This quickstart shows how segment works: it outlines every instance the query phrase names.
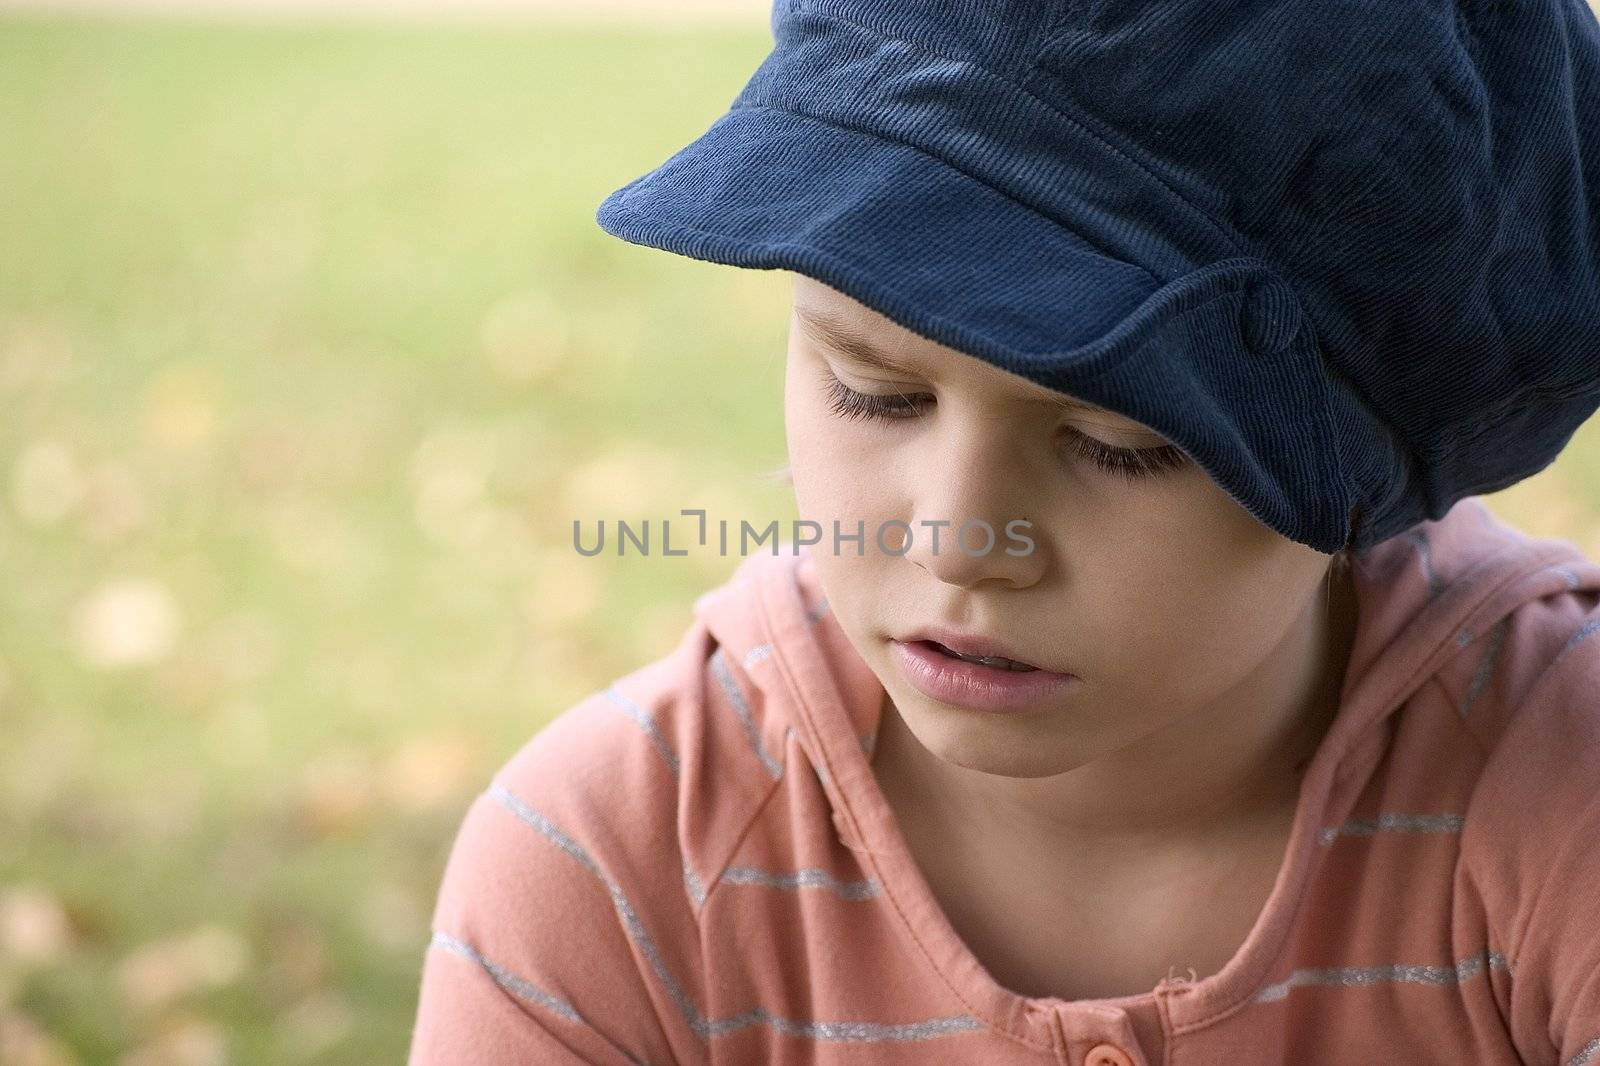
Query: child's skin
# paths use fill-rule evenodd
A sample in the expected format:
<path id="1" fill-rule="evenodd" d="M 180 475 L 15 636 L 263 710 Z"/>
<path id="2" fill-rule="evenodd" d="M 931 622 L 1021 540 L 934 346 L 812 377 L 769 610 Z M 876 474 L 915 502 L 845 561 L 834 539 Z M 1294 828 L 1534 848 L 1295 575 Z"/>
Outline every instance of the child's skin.
<path id="1" fill-rule="evenodd" d="M 1119 413 L 1062 411 L 1048 389 L 921 337 L 817 280 L 795 273 L 786 384 L 786 435 L 799 515 L 822 524 L 825 539 L 812 549 L 829 608 L 888 693 L 872 763 L 914 855 L 954 926 L 997 981 L 1023 994 L 1079 998 L 1144 993 L 1169 974 L 1214 973 L 1238 950 L 1273 886 L 1291 826 L 1301 772 L 1333 717 L 1354 631 L 1356 606 L 1342 567 L 1329 579 L 1330 556 L 1283 537 L 1255 519 L 1193 463 L 1130 482 L 1073 452 L 1064 425 L 1118 448 L 1159 447 L 1164 438 Z M 1081 678 L 1061 696 L 1024 713 L 988 714 L 934 701 L 909 684 L 891 653 L 891 640 L 931 623 L 986 635 L 1014 648 L 1019 659 Z M 830 409 L 828 373 L 855 391 L 916 401 L 911 418 L 848 420 Z M 829 347 L 804 319 L 807 311 L 834 319 L 908 372 L 872 369 Z M 969 518 L 985 519 L 999 537 L 993 552 L 969 557 L 954 546 L 951 532 Z M 917 534 L 904 557 L 877 550 L 872 532 L 891 519 L 909 523 Z M 1005 526 L 1016 518 L 1030 521 L 1031 555 L 1006 555 Z M 865 520 L 865 554 L 848 541 L 835 555 L 830 534 L 836 517 L 846 533 Z M 924 521 L 949 520 L 934 556 Z"/>

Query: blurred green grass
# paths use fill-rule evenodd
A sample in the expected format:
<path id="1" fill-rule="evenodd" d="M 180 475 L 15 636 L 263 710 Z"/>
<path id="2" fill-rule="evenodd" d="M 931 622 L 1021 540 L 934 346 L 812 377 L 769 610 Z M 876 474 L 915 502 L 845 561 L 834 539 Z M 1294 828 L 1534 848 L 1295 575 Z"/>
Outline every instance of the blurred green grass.
<path id="1" fill-rule="evenodd" d="M 573 700 L 666 651 L 688 623 L 691 599 L 730 573 L 736 558 L 574 559 L 571 516 L 657 517 L 698 505 L 731 520 L 793 517 L 786 491 L 756 477 L 783 462 L 781 387 L 786 281 L 782 274 L 727 269 L 624 245 L 593 225 L 598 200 L 698 135 L 726 106 L 770 46 L 763 30 L 281 25 L 0 16 L 0 786 L 0 1058 L 33 1063 L 401 1062 L 409 1039 L 429 912 L 449 842 L 467 803 L 512 751 Z M 1489 502 L 1532 533 L 1570 537 L 1600 555 L 1600 423 L 1590 422 L 1554 467 Z"/>
<path id="2" fill-rule="evenodd" d="M 688 624 L 691 599 L 732 571 L 734 557 L 577 559 L 570 546 L 572 516 L 657 518 L 696 505 L 732 519 L 790 518 L 787 494 L 756 476 L 782 463 L 781 372 L 786 282 L 780 274 L 719 269 L 618 243 L 592 222 L 598 200 L 702 131 L 726 106 L 769 44 L 762 32 L 552 27 L 246 25 L 5 16 L 0 31 L 0 631 L 0 1019 L 0 1061 L 27 1043 L 88 1063 L 229 1062 L 369 1063 L 404 1059 L 432 899 L 455 824 L 488 775 L 549 718 L 587 692 L 667 651 Z"/>

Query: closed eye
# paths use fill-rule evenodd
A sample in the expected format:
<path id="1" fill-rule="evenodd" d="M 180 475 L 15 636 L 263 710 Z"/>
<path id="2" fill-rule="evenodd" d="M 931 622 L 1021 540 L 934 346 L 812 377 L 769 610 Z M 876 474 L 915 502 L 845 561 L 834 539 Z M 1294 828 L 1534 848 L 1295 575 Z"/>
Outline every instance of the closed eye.
<path id="1" fill-rule="evenodd" d="M 1130 449 L 1111 446 L 1085 434 L 1069 424 L 1062 425 L 1074 453 L 1092 463 L 1103 472 L 1120 476 L 1130 481 L 1153 476 L 1188 465 L 1190 461 L 1186 453 L 1171 444 L 1141 449 Z M 837 416 L 850 420 L 904 421 L 921 417 L 925 408 L 935 404 L 935 397 L 926 393 L 868 394 L 849 388 L 834 375 L 827 373 L 826 389 L 831 409 Z"/>

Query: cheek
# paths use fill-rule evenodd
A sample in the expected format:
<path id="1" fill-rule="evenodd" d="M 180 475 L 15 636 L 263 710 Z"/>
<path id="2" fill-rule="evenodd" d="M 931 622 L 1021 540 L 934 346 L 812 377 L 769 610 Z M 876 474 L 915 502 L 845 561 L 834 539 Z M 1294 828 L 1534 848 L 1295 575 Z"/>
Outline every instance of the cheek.
<path id="1" fill-rule="evenodd" d="M 1146 662 L 1201 659 L 1221 649 L 1251 647 L 1281 629 L 1296 608 L 1295 601 L 1303 581 L 1281 553 L 1242 545 L 1225 523 L 1214 522 L 1205 501 L 1186 488 L 1161 497 L 1151 492 L 1151 503 L 1106 516 L 1080 507 L 1062 552 L 1063 580 L 1077 609 L 1093 622 L 1106 647 L 1127 647 Z M 1209 535 L 1214 524 L 1219 535 Z"/>
<path id="2" fill-rule="evenodd" d="M 866 521 L 869 537 L 875 520 L 888 512 L 898 495 L 893 473 L 895 466 L 888 455 L 889 441 L 871 425 L 842 419 L 832 413 L 814 372 L 793 362 L 786 381 L 785 410 L 786 441 L 799 517 L 822 523 L 825 536 L 831 535 L 833 520 L 837 519 L 844 532 L 853 532 L 858 519 Z"/>
<path id="3" fill-rule="evenodd" d="M 1178 704 L 1213 698 L 1230 689 L 1272 657 L 1300 622 L 1318 587 L 1291 558 L 1271 556 L 1246 562 L 1228 556 L 1226 549 L 1212 551 L 1208 559 L 1202 543 L 1192 542 L 1164 551 L 1133 550 L 1106 580 L 1094 582 L 1092 597 L 1099 611 L 1101 646 L 1116 655 L 1117 669 L 1141 705 Z"/>

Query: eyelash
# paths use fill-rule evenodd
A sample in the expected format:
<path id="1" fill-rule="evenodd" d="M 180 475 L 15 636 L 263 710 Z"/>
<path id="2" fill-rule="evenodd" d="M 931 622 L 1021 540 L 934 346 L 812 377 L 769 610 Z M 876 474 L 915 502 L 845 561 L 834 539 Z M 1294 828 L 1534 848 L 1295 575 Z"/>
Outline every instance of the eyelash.
<path id="1" fill-rule="evenodd" d="M 1104 472 L 1121 476 L 1130 481 L 1156 476 L 1188 464 L 1189 457 L 1173 444 L 1144 449 L 1127 449 L 1108 446 L 1067 425 L 1074 451 Z M 843 384 L 838 378 L 830 374 L 826 383 L 832 411 L 842 418 L 893 421 L 917 417 L 913 400 L 905 395 L 887 396 L 860 393 Z"/>

